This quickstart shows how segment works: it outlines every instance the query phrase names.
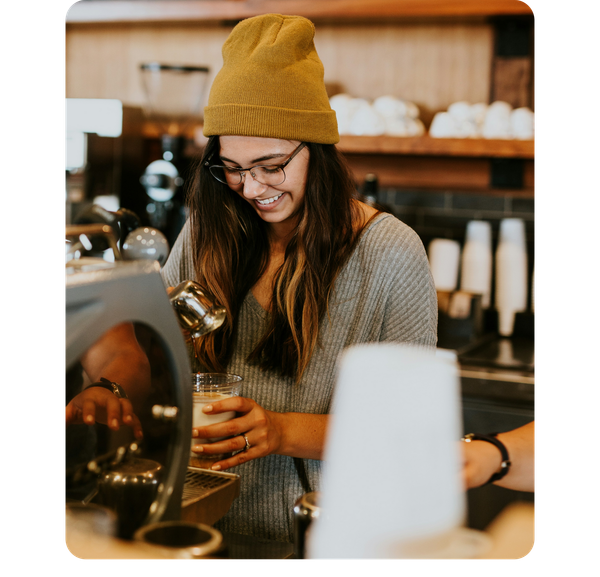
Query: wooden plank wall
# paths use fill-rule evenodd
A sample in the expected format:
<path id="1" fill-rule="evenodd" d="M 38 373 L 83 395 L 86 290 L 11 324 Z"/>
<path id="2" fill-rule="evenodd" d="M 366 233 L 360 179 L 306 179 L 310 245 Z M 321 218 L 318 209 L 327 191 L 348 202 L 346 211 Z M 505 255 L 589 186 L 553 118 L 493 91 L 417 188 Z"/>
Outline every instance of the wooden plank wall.
<path id="1" fill-rule="evenodd" d="M 424 22 L 413 23 L 365 24 L 317 24 L 315 44 L 325 67 L 325 81 L 334 88 L 358 97 L 370 99 L 389 94 L 415 102 L 421 109 L 421 116 L 427 125 L 436 111 L 444 110 L 454 101 L 489 102 L 493 48 L 493 30 L 490 24 L 479 22 Z M 118 98 L 127 106 L 144 106 L 145 100 L 140 78 L 139 63 L 157 61 L 162 63 L 208 65 L 212 69 L 209 84 L 222 65 L 221 47 L 233 26 L 199 23 L 166 24 L 69 25 L 66 34 L 66 96 L 74 98 Z"/>

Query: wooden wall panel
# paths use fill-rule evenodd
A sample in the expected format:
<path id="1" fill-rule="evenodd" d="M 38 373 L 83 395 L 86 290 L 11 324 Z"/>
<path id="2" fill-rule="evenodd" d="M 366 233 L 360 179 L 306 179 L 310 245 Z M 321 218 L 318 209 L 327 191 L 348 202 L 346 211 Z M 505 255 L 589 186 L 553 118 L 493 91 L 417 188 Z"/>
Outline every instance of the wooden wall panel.
<path id="1" fill-rule="evenodd" d="M 318 27 L 315 43 L 325 67 L 325 77 L 327 81 L 341 84 L 349 94 L 369 99 L 388 94 L 416 102 L 428 117 L 433 112 L 446 109 L 452 102 L 460 100 L 475 102 L 488 102 L 493 44 L 492 28 L 485 24 L 449 24 L 395 24 L 383 26 L 348 26 Z"/>
<path id="2" fill-rule="evenodd" d="M 72 98 L 116 98 L 122 100 L 125 105 L 143 107 L 146 102 L 139 69 L 141 63 L 155 61 L 170 64 L 206 65 L 211 68 L 210 83 L 222 65 L 221 48 L 232 27 L 181 24 L 177 25 L 147 25 L 87 26 L 68 29 L 66 36 L 66 96 Z"/>
<path id="3" fill-rule="evenodd" d="M 489 97 L 493 41 L 491 25 L 461 22 L 375 25 L 321 24 L 317 27 L 315 43 L 325 67 L 325 80 L 355 96 L 370 99 L 389 94 L 414 101 L 421 107 L 424 120 L 429 122 L 434 112 L 445 109 L 454 101 L 487 102 Z M 232 26 L 182 24 L 136 24 L 69 26 L 66 37 L 66 97 L 94 98 L 119 98 L 128 106 L 142 106 L 145 102 L 139 71 L 139 63 L 151 61 L 211 66 L 210 83 L 222 65 L 221 48 Z"/>

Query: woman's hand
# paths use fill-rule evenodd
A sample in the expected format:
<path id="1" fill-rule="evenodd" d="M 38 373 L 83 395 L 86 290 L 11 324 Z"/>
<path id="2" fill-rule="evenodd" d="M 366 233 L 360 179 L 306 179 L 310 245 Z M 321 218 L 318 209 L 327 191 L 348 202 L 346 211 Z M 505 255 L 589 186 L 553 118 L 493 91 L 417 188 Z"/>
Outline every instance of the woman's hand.
<path id="1" fill-rule="evenodd" d="M 193 445 L 192 451 L 198 453 L 198 457 L 241 451 L 232 457 L 214 464 L 211 468 L 215 470 L 224 470 L 254 459 L 279 452 L 282 447 L 283 431 L 283 414 L 266 410 L 254 401 L 244 397 L 233 397 L 213 403 L 204 407 L 203 412 L 211 415 L 233 410 L 241 416 L 228 421 L 208 426 L 193 428 L 193 438 L 210 438 L 229 437 L 226 439 L 212 443 Z M 250 446 L 249 450 L 244 450 L 246 446 L 245 435 Z"/>
<path id="2" fill-rule="evenodd" d="M 81 424 L 92 425 L 96 422 L 106 424 L 111 430 L 118 431 L 123 423 L 132 428 L 136 439 L 141 440 L 143 436 L 141 424 L 138 417 L 133 413 L 132 404 L 128 399 L 120 399 L 108 390 L 101 387 L 89 387 L 80 393 L 70 401 L 66 408 L 66 424 Z"/>

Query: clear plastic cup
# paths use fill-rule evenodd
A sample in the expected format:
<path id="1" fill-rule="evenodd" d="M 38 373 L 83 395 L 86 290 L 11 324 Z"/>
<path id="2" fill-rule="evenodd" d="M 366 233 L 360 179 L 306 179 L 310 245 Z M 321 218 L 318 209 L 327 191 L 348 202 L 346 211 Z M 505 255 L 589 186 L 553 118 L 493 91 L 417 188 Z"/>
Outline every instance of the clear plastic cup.
<path id="1" fill-rule="evenodd" d="M 223 373 L 194 373 L 192 377 L 193 403 L 193 428 L 202 427 L 224 422 L 233 419 L 236 415 L 234 410 L 216 414 L 205 414 L 202 409 L 207 405 L 234 396 L 239 396 L 243 379 L 238 375 Z M 191 451 L 191 457 L 197 461 L 213 461 L 227 458 L 230 454 L 207 455 Z M 192 445 L 211 443 L 227 437 L 217 438 L 192 438 Z M 196 461 L 195 466 L 202 466 Z"/>

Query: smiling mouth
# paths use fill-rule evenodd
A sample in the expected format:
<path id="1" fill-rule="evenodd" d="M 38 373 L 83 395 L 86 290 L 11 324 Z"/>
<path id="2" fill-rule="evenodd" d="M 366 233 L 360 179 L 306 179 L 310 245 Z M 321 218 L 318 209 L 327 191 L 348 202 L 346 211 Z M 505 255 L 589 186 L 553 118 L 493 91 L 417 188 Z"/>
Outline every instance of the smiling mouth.
<path id="1" fill-rule="evenodd" d="M 268 205 L 274 202 L 280 198 L 284 194 L 282 193 L 278 195 L 268 199 L 262 200 L 255 199 L 258 204 L 263 206 Z"/>

